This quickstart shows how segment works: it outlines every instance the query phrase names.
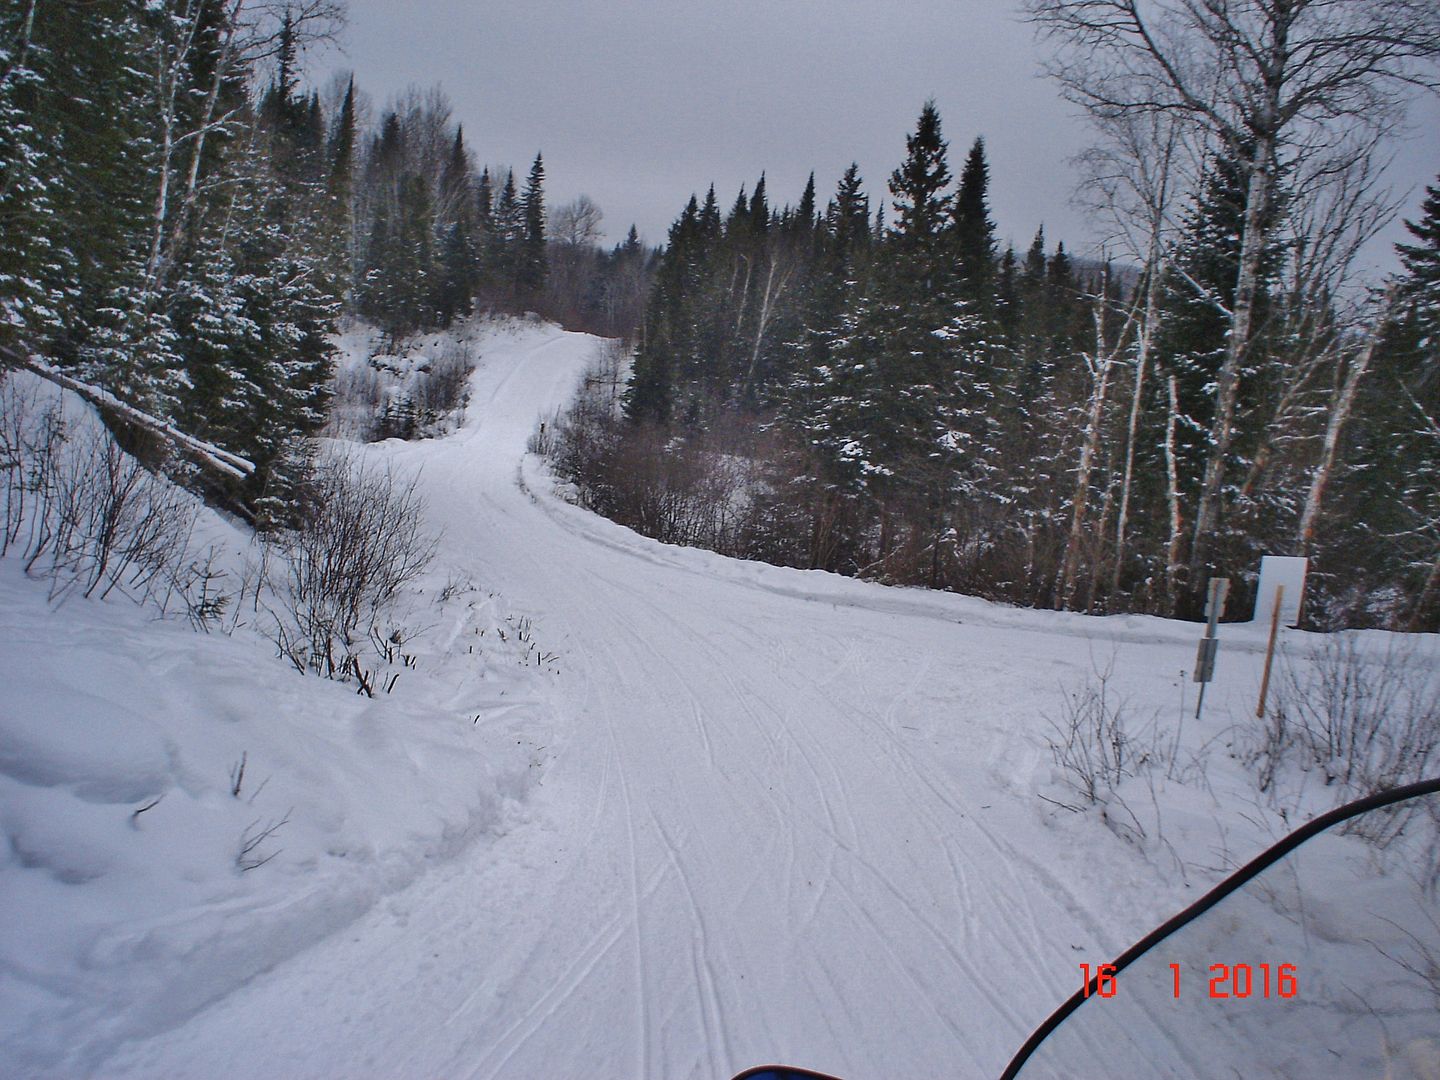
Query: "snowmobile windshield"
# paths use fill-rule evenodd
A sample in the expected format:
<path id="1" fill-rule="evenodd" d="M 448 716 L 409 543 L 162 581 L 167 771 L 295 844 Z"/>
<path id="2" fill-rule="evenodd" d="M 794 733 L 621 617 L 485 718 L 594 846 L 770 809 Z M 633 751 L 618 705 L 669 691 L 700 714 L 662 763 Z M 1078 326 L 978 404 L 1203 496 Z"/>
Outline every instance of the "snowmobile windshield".
<path id="1" fill-rule="evenodd" d="M 1440 782 L 1430 782 L 1421 793 L 1335 821 L 1298 844 L 1200 914 L 1173 927 L 1182 914 L 1118 959 L 1120 970 L 1091 969 L 1078 1006 L 1047 1033 L 1042 1028 L 1026 1047 L 1034 1052 L 1010 1076 L 1030 1080 L 1136 1077 L 1171 1078 L 1257 1077 L 1414 1080 L 1440 1076 L 1440 908 L 1437 903 L 1440 851 Z M 1076 986 L 1081 989 L 1084 973 L 1077 963 Z"/>

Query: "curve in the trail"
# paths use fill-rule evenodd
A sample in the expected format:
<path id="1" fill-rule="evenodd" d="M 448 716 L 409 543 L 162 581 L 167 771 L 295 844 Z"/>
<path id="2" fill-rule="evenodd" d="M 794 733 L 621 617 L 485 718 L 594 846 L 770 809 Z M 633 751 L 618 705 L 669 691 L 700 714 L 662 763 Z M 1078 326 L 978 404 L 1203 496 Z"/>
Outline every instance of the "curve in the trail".
<path id="1" fill-rule="evenodd" d="M 231 1076 L 664 1077 L 721 1077 L 763 1060 L 786 1059 L 851 1077 L 995 1075 L 1026 1031 L 1073 982 L 1072 947 L 1121 944 L 1044 867 L 1055 845 L 1030 805 L 1008 795 L 995 770 L 1033 725 L 1039 685 L 1090 663 L 1064 628 L 1050 635 L 968 600 L 928 597 L 661 547 L 555 499 L 524 449 L 536 420 L 568 399 L 596 343 L 584 336 L 530 328 L 496 343 L 474 378 L 466 427 L 434 445 L 389 444 L 377 451 L 401 467 L 423 466 L 422 487 L 445 534 L 445 558 L 529 613 L 543 646 L 564 656 L 554 698 L 558 746 L 531 822 L 427 875 L 403 894 L 404 921 L 386 905 L 164 1036 L 124 1050 L 112 1063 L 117 1074 L 202 1075 L 218 1061 Z M 1024 652 L 1026 676 L 1019 679 L 999 658 Z M 1148 628 L 1114 624 L 1113 637 Z"/>

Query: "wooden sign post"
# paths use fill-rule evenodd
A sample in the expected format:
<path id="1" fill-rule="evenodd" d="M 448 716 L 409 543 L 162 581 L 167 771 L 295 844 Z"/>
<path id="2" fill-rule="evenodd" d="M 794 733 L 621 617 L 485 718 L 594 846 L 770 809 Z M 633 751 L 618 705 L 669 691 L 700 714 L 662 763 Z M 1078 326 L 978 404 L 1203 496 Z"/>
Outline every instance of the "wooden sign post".
<path id="1" fill-rule="evenodd" d="M 1256 713 L 1257 718 L 1264 717 L 1273 660 L 1279 630 L 1284 592 L 1284 586 L 1279 584 L 1276 588 L 1268 642 L 1265 659 L 1259 698 Z"/>

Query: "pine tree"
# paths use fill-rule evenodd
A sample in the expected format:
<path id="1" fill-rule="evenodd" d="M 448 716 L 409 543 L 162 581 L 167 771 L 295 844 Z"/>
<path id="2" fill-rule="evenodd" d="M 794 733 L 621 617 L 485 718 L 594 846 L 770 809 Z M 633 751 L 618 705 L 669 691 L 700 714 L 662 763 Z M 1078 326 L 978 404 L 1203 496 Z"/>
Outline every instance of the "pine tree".
<path id="1" fill-rule="evenodd" d="M 546 219 L 543 188 L 545 175 L 542 155 L 537 154 L 528 176 L 521 204 L 524 224 L 516 275 L 517 286 L 524 292 L 533 296 L 543 288 L 548 272 L 546 245 Z"/>
<path id="2" fill-rule="evenodd" d="M 996 245 L 994 224 L 989 215 L 988 195 L 989 187 L 989 171 L 983 138 L 977 138 L 967 158 L 954 204 L 956 250 L 959 262 L 963 293 L 972 306 L 972 312 L 988 324 L 993 319 L 995 304 L 994 285 Z"/>
<path id="3" fill-rule="evenodd" d="M 519 274 L 526 227 L 525 210 L 517 191 L 513 171 L 507 170 L 500 194 L 495 204 L 492 227 L 488 233 L 484 260 L 492 287 L 508 297 L 513 297 Z"/>
<path id="4" fill-rule="evenodd" d="M 1404 269 L 1399 292 L 1406 302 L 1406 312 L 1400 323 L 1411 336 L 1416 352 L 1427 353 L 1433 358 L 1440 350 L 1440 183 L 1426 187 L 1426 196 L 1422 204 L 1422 216 L 1418 222 L 1406 221 L 1404 226 L 1417 243 L 1397 243 L 1396 248 Z"/>
<path id="5" fill-rule="evenodd" d="M 1002 348 L 1012 357 L 1017 351 L 1020 320 L 1019 302 L 1019 266 L 1013 246 L 1007 246 L 1005 253 L 1001 258 L 997 275 L 995 295 L 996 303 L 996 327 Z"/>
<path id="6" fill-rule="evenodd" d="M 148 75 L 132 59 L 145 54 L 147 34 L 134 5 L 118 0 L 99 0 L 92 4 L 8 4 L 0 14 L 7 70 L 0 82 L 0 322 L 62 363 L 77 363 L 88 348 L 87 373 L 136 404 L 151 395 L 127 381 L 148 364 L 134 363 L 127 357 L 135 334 L 144 334 L 153 314 L 133 273 L 143 272 L 148 187 L 157 151 L 150 120 Z M 108 340 L 89 342 L 95 327 Z"/>
<path id="7" fill-rule="evenodd" d="M 63 224 L 57 217 L 55 186 L 60 164 L 49 151 L 58 137 L 59 117 L 45 114 L 41 106 L 46 90 L 46 55 L 35 44 L 35 0 L 27 6 L 9 4 L 0 13 L 0 114 L 0 265 L 0 336 L 16 331 L 37 345 L 60 332 L 76 296 L 76 284 L 61 249 L 65 242 Z"/>
<path id="8" fill-rule="evenodd" d="M 807 236 L 812 233 L 816 227 L 816 189 L 814 171 L 809 176 L 793 219 L 793 229 Z"/>
<path id="9" fill-rule="evenodd" d="M 457 128 L 452 150 L 441 178 L 437 219 L 443 231 L 436 275 L 436 292 L 433 303 L 442 326 L 448 326 L 456 317 L 470 314 L 476 288 L 479 283 L 479 252 L 475 223 L 476 199 L 472 188 L 469 156 L 464 144 L 463 128 Z"/>
<path id="10" fill-rule="evenodd" d="M 908 503 L 932 550 L 931 579 L 938 575 L 940 539 L 955 499 L 973 485 L 974 432 L 983 404 L 967 369 L 973 367 L 963 345 L 975 330 L 959 290 L 951 222 L 950 176 L 938 110 L 928 101 L 907 144 L 907 159 L 890 180 L 896 218 L 869 263 L 865 283 L 852 291 L 830 351 L 837 398 L 826 419 L 824 440 L 835 456 L 834 466 L 858 487 L 886 503 Z"/>
<path id="11" fill-rule="evenodd" d="M 798 374 L 789 391 L 785 411 L 788 420 L 817 451 L 827 471 L 826 483 L 854 487 L 857 480 L 844 451 L 860 421 L 855 405 L 860 386 L 851 386 L 853 369 L 840 366 L 840 353 L 851 345 L 871 243 L 869 199 L 856 163 L 850 164 L 839 183 L 835 195 L 827 207 L 804 321 L 805 329 L 796 344 Z"/>
<path id="12" fill-rule="evenodd" d="M 896 217 L 891 226 L 891 235 L 904 250 L 927 257 L 920 279 L 930 290 L 939 289 L 941 282 L 929 280 L 942 261 L 939 256 L 954 199 L 947 191 L 952 178 L 946 161 L 948 146 L 941 135 L 941 120 L 934 102 L 929 100 L 922 110 L 915 133 L 906 137 L 907 159 L 892 175 L 890 185 Z"/>
<path id="13" fill-rule="evenodd" d="M 343 204 L 348 205 L 354 191 L 355 152 L 357 135 L 355 105 L 355 83 L 353 75 L 349 80 L 339 116 L 329 146 L 330 172 L 330 194 Z"/>
<path id="14" fill-rule="evenodd" d="M 482 172 L 477 188 L 477 208 L 480 226 L 484 229 L 493 227 L 494 207 L 493 183 L 488 166 Z"/>
<path id="15" fill-rule="evenodd" d="M 713 242 L 707 218 L 714 210 L 713 187 L 706 201 L 706 211 L 703 215 L 697 198 L 693 195 L 679 218 L 671 226 L 646 315 L 648 334 L 636 354 L 631 380 L 623 399 L 626 416 L 632 423 L 668 425 L 676 414 L 680 393 L 688 393 L 687 378 L 694 370 L 698 332 L 694 307 Z"/>
<path id="16" fill-rule="evenodd" d="M 763 171 L 750 198 L 748 210 L 748 229 L 751 236 L 756 238 L 763 237 L 768 230 L 770 223 L 770 213 L 766 189 L 766 180 Z"/>
<path id="17" fill-rule="evenodd" d="M 333 272 L 349 304 L 356 304 L 354 285 L 358 272 L 357 260 L 355 162 L 357 139 L 355 104 L 355 85 L 353 75 L 349 81 L 336 124 L 328 144 L 329 167 L 327 189 L 332 238 L 334 249 Z"/>

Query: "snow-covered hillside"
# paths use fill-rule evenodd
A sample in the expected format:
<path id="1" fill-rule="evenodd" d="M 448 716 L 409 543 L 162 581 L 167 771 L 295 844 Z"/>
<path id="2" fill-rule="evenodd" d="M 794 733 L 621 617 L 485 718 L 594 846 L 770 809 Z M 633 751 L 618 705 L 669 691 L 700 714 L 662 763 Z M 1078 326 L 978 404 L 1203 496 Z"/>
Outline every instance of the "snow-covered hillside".
<path id="1" fill-rule="evenodd" d="M 563 502 L 525 446 L 536 420 L 565 403 L 599 342 L 550 327 L 507 324 L 474 339 L 477 365 L 463 428 L 440 440 L 370 445 L 364 455 L 420 480 L 443 554 L 410 602 L 419 664 L 376 701 L 282 667 L 262 640 L 199 634 L 116 603 L 46 607 L 42 590 L 0 561 L 0 820 L 9 846 L 0 852 L 0 1051 L 16 1075 L 304 1077 L 719 1077 L 777 1058 L 851 1077 L 995 1076 L 1031 1028 L 1080 984 L 1080 963 L 1102 963 L 1280 834 L 1328 795 L 1293 787 L 1262 798 L 1243 762 L 1265 640 L 1259 628 L 1228 627 L 1203 720 L 1193 720 L 1195 627 L 1146 617 L 1097 618 L 1020 610 L 660 546 Z M 1078 812 L 1046 741 L 1102 676 L 1112 705 L 1120 701 L 1144 761 L 1106 812 Z M 1321 889 L 1315 926 L 1262 911 L 1268 956 L 1226 924 L 1206 930 L 1185 962 L 1294 962 L 1312 932 L 1345 946 L 1342 973 L 1381 962 Z M 1230 1040 L 1132 985 L 1130 1025 L 1213 1075 L 1250 1074 L 1265 1054 L 1239 1037 L 1260 1012 L 1233 1011 Z M 1326 1049 L 1317 1041 L 1273 1049 L 1287 1075 L 1321 1075 Z M 1057 1074 L 1111 1076 L 1099 1037 L 1084 1040 Z M 237 865 L 242 839 L 282 819 L 258 868 Z M 1353 839 L 1325 848 L 1335 866 L 1370 859 Z M 1398 918 L 1402 904 L 1382 888 L 1373 910 Z M 1330 1011 L 1324 1036 L 1359 1037 Z M 247 779 L 236 797 L 229 777 L 243 754 Z"/>

